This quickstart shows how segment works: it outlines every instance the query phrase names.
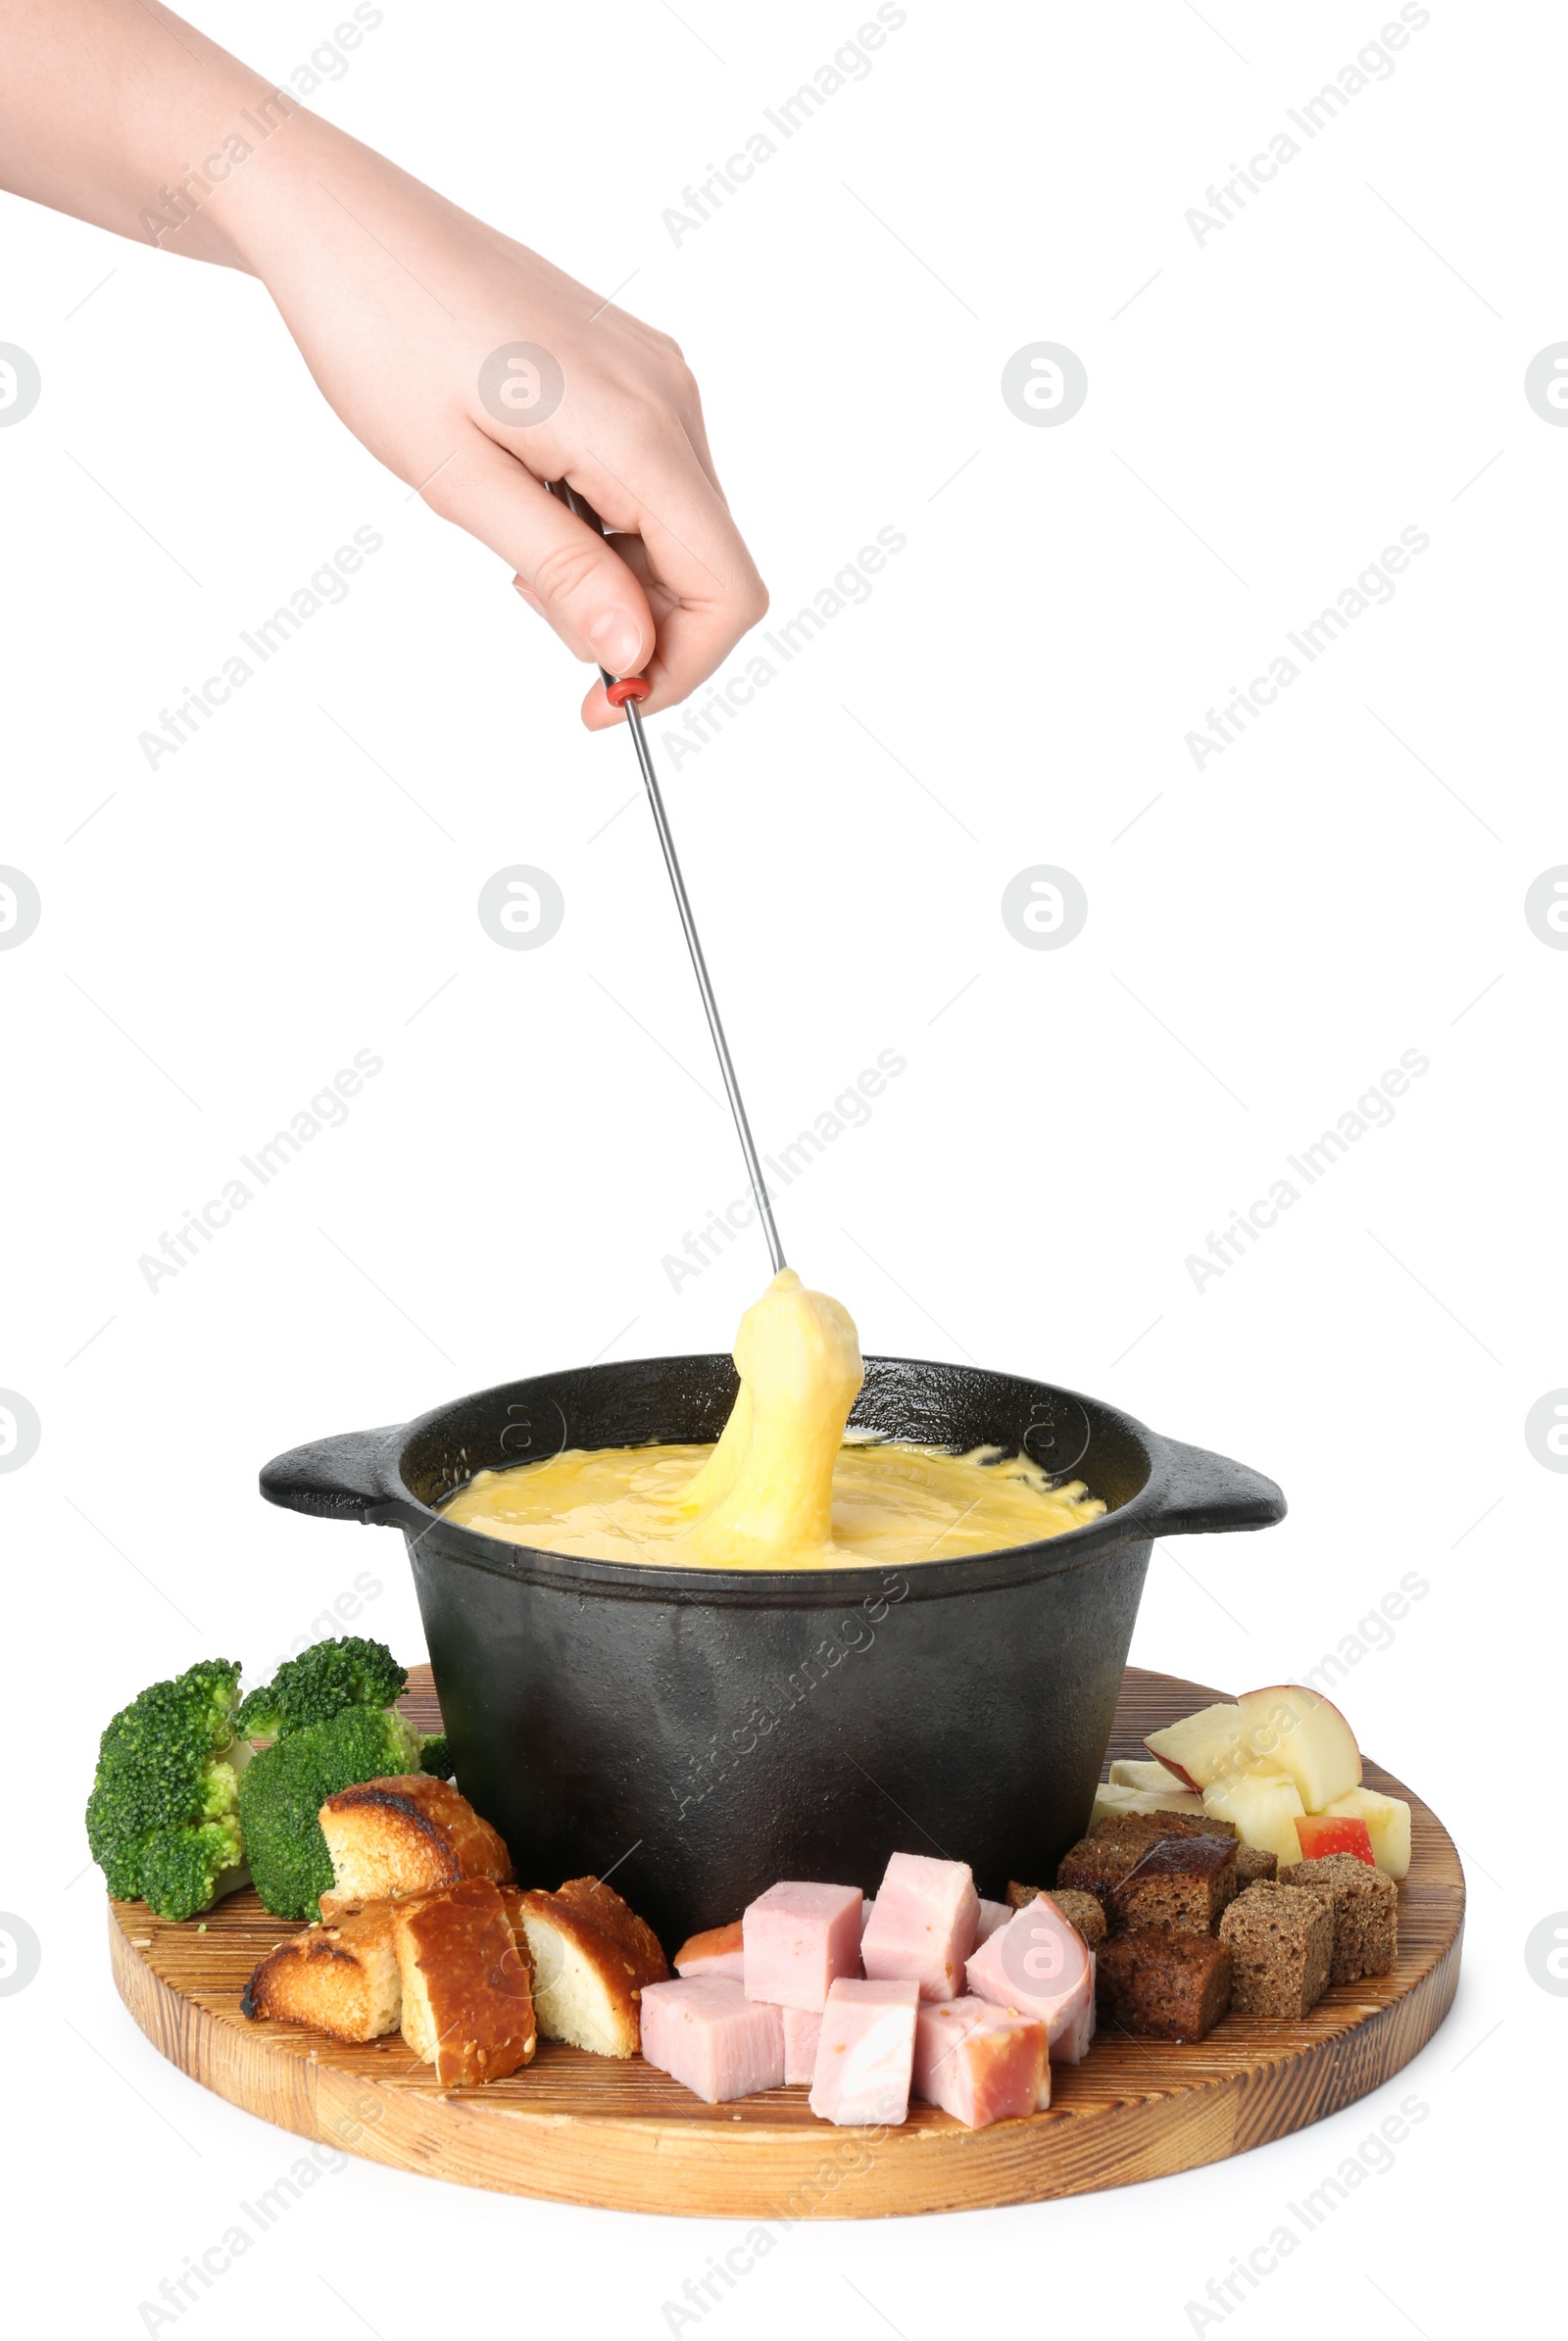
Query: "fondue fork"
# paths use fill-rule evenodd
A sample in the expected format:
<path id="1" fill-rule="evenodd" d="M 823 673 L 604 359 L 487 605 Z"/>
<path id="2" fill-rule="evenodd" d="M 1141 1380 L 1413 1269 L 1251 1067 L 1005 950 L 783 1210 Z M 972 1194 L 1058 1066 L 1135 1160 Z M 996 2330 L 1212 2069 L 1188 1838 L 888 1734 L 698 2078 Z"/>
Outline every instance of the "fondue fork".
<path id="1" fill-rule="evenodd" d="M 690 902 L 638 705 L 652 689 L 645 677 L 616 677 L 600 667 L 610 704 L 622 708 L 629 728 L 676 902 L 757 1206 L 775 1274 L 785 1268 L 785 1258 Z M 574 515 L 603 537 L 608 536 L 598 512 L 565 480 L 547 483 L 548 491 L 564 503 Z"/>

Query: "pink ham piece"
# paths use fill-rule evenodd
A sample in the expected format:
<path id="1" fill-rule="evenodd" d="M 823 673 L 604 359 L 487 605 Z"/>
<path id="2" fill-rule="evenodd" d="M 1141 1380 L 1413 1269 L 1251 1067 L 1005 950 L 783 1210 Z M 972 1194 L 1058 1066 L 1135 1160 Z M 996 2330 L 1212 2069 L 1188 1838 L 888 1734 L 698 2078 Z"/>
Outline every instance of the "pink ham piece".
<path id="1" fill-rule="evenodd" d="M 876 1979 L 914 1978 L 922 1998 L 941 2001 L 958 1995 L 965 1961 L 975 1946 L 980 1906 L 968 1864 L 896 1852 L 890 1859 L 859 1951 L 866 1976 Z"/>
<path id="2" fill-rule="evenodd" d="M 1075 2064 L 1082 2059 L 1095 2035 L 1097 2016 L 1097 1971 L 1095 1950 L 1091 1947 L 1088 1951 L 1088 1980 L 1086 1989 L 1079 1996 L 1052 2038 L 1051 2055 L 1059 2064 Z"/>
<path id="3" fill-rule="evenodd" d="M 973 2129 L 1002 2120 L 1027 2115 L 1050 2105 L 1050 2069 L 1047 2027 L 1041 2018 L 970 1997 L 943 2003 L 922 2003 L 918 2009 L 912 2076 L 912 2092 Z"/>
<path id="4" fill-rule="evenodd" d="M 645 2061 L 673 2077 L 705 2102 L 715 2104 L 782 2085 L 786 2070 L 781 2010 L 748 1998 L 740 1982 L 727 1976 L 698 1975 L 644 1986 L 641 2001 L 641 2047 Z"/>
<path id="5" fill-rule="evenodd" d="M 979 1918 L 975 1948 L 984 1944 L 994 1932 L 1009 1922 L 1013 1915 L 1010 1906 L 979 1898 Z"/>
<path id="6" fill-rule="evenodd" d="M 862 1898 L 860 1928 L 862 1939 L 875 1908 L 874 1898 Z"/>
<path id="7" fill-rule="evenodd" d="M 811 2084 L 813 2077 L 822 2022 L 821 2012 L 786 2008 L 782 2010 L 785 2065 L 784 2080 L 787 2085 Z"/>
<path id="8" fill-rule="evenodd" d="M 1078 2063 L 1093 2036 L 1095 2027 L 1095 1975 L 1093 1958 L 1082 1936 L 1043 1896 L 1015 1914 L 967 1961 L 966 1975 L 970 1995 L 1040 2017 L 1047 2024 L 1053 2062 Z"/>
<path id="9" fill-rule="evenodd" d="M 701 1932 L 688 1939 L 677 1953 L 673 1962 L 677 1975 L 683 1976 L 701 1975 L 729 1977 L 737 1981 L 743 1981 L 744 1968 L 742 1922 L 738 1920 L 726 1926 Z"/>
<path id="10" fill-rule="evenodd" d="M 859 1888 L 787 1880 L 776 1884 L 749 1905 L 743 1916 L 744 1984 L 749 1997 L 783 2007 L 821 2012 L 834 1979 L 859 1974 L 861 1896 Z"/>
<path id="11" fill-rule="evenodd" d="M 906 2120 L 912 2073 L 918 1993 L 912 1979 L 838 1979 L 831 1985 L 825 2006 L 809 2103 L 815 2115 L 840 2125 L 898 2125 Z"/>

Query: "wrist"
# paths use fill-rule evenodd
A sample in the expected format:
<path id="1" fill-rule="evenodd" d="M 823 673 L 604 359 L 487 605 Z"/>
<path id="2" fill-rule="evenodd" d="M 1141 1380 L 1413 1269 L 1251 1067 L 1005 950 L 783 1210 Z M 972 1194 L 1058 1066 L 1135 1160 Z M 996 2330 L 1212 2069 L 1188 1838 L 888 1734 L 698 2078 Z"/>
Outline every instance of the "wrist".
<path id="1" fill-rule="evenodd" d="M 229 73 L 219 89 L 204 85 L 199 113 L 191 109 L 172 149 L 178 163 L 137 217 L 140 235 L 160 247 L 234 268 L 266 280 L 275 258 L 289 246 L 294 185 L 307 185 L 322 166 L 321 146 L 339 135 L 288 93 L 242 67 Z"/>

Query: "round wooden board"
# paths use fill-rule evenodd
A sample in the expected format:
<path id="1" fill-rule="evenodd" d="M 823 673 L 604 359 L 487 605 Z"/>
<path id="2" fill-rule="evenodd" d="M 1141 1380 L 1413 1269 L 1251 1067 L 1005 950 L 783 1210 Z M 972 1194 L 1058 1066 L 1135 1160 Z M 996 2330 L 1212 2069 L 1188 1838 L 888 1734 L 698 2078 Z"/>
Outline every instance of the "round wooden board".
<path id="1" fill-rule="evenodd" d="M 226 1899 L 198 1926 L 166 1924 L 137 1903 L 110 1903 L 110 1941 L 116 1984 L 138 2024 L 171 2063 L 230 2101 L 301 2135 L 396 2167 L 484 2188 L 618 2210 L 769 2220 L 892 2216 L 1018 2204 L 1133 2182 L 1210 2163 L 1301 2128 L 1371 2091 L 1407 2064 L 1443 2023 L 1458 1982 L 1465 1887 L 1456 1849 L 1435 1815 L 1397 1781 L 1368 1763 L 1366 1780 L 1412 1802 L 1414 1861 L 1399 1895 L 1399 1959 L 1394 1975 L 1332 1988 L 1303 2023 L 1227 2017 L 1201 2045 L 1172 2045 L 1102 2029 L 1080 2066 L 1054 2068 L 1051 2111 L 973 2132 L 918 2101 L 899 2129 L 836 2129 L 810 2115 L 804 2086 L 710 2108 L 639 2059 L 619 2063 L 548 2042 L 515 2077 L 474 2088 L 441 2089 L 397 2036 L 361 2047 L 241 2016 L 240 1996 L 255 1963 L 291 1926 L 267 1915 L 251 1890 Z M 1128 1669 L 1108 1754 L 1141 1755 L 1143 1734 L 1224 1695 L 1165 1675 Z M 427 1669 L 416 1670 L 404 1707 L 423 1729 L 439 1724 Z"/>

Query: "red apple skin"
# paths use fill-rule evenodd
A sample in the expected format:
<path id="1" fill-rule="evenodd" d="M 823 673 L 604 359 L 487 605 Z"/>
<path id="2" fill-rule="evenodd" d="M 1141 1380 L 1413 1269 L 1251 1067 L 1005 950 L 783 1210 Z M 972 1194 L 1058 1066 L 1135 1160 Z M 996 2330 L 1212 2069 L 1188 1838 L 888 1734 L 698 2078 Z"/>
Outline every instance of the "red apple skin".
<path id="1" fill-rule="evenodd" d="M 1351 1746 L 1356 1751 L 1357 1773 L 1356 1784 L 1360 1784 L 1363 1777 L 1358 1741 L 1343 1711 L 1320 1692 L 1312 1691 L 1307 1694 L 1319 1705 L 1336 1717 Z M 1282 1684 L 1261 1687 L 1257 1690 L 1242 1694 L 1245 1698 L 1255 1699 L 1277 1692 L 1287 1699 L 1301 1695 L 1308 1687 L 1304 1685 Z"/>
<path id="2" fill-rule="evenodd" d="M 1185 1782 L 1187 1788 L 1195 1793 L 1202 1793 L 1199 1784 L 1191 1776 L 1173 1757 L 1155 1750 L 1147 1738 L 1143 1743 L 1149 1755 Z"/>
<path id="3" fill-rule="evenodd" d="M 1310 1815 L 1297 1817 L 1295 1824 L 1303 1861 L 1343 1853 L 1349 1854 L 1373 1869 L 1377 1867 L 1368 1829 L 1364 1820 L 1352 1816 Z"/>

